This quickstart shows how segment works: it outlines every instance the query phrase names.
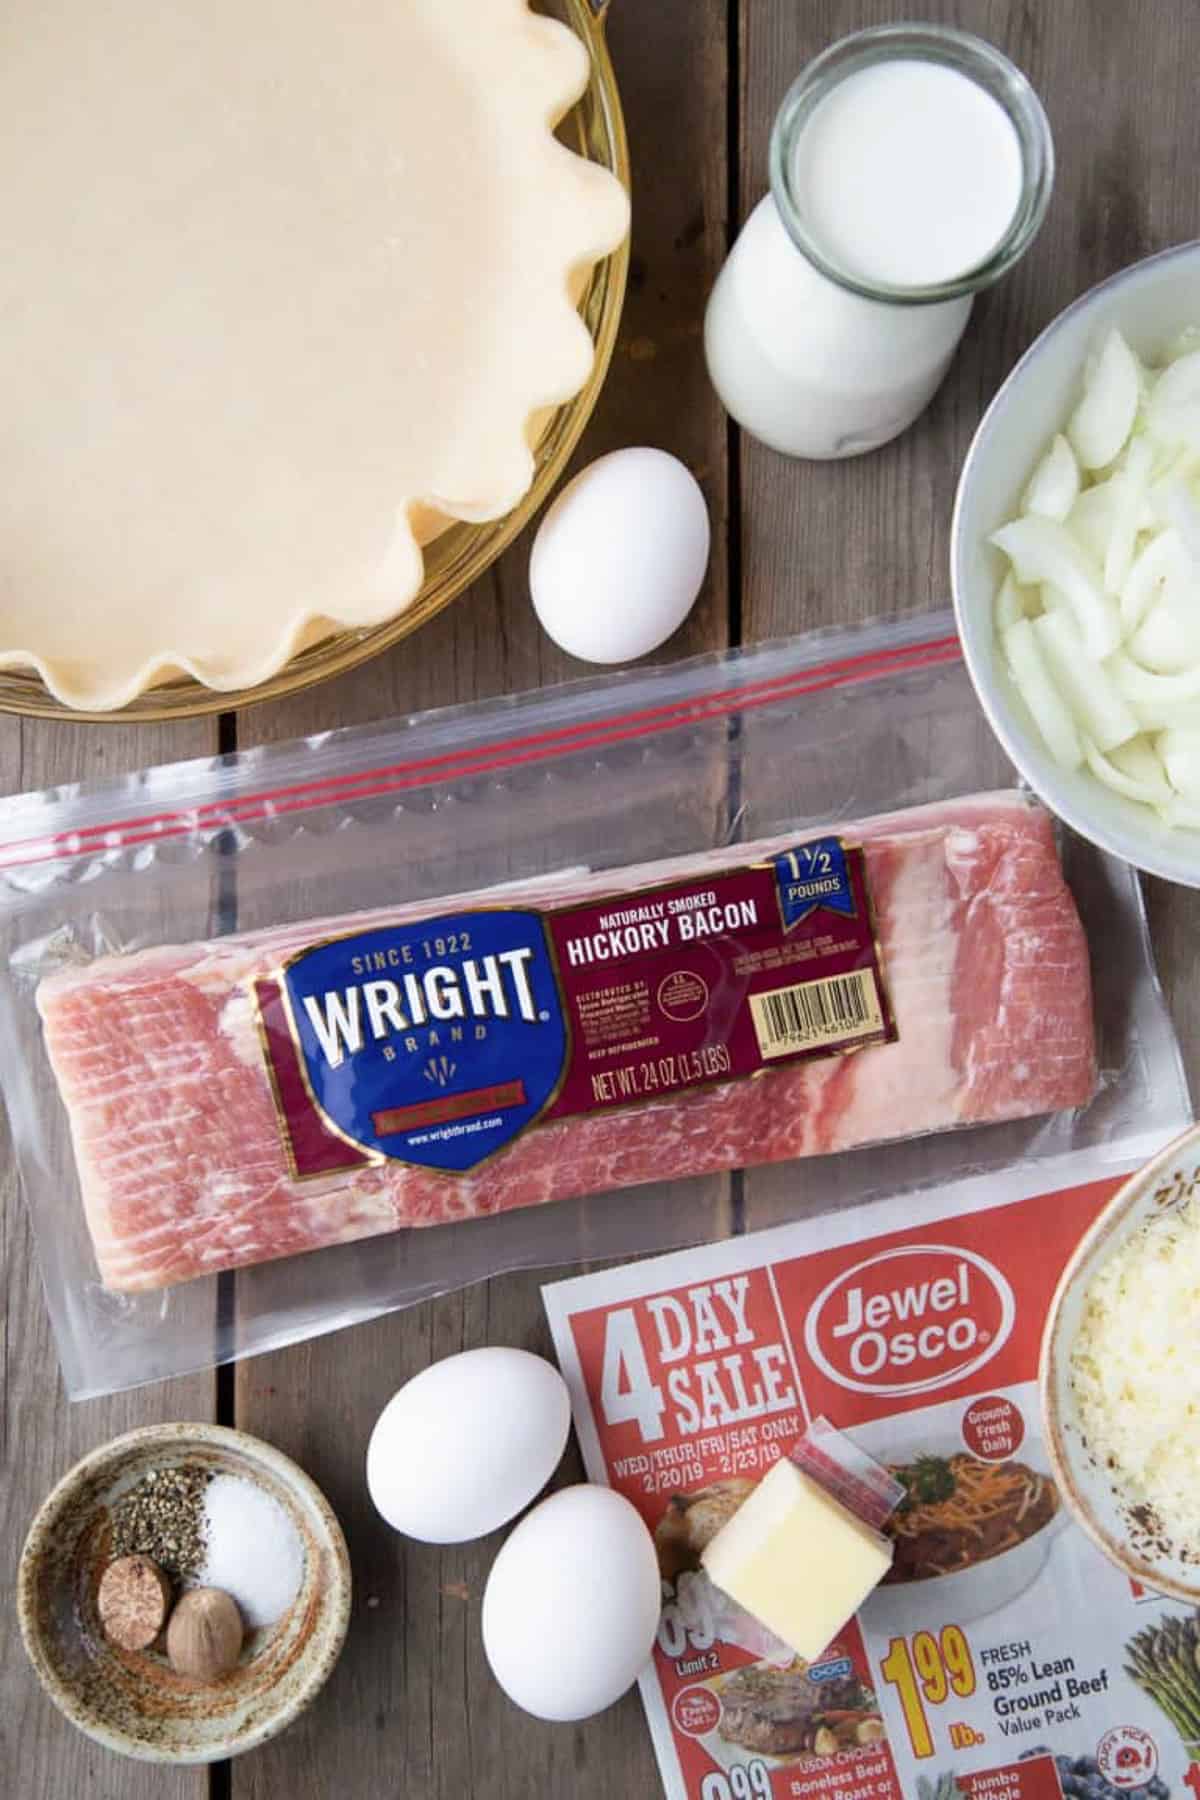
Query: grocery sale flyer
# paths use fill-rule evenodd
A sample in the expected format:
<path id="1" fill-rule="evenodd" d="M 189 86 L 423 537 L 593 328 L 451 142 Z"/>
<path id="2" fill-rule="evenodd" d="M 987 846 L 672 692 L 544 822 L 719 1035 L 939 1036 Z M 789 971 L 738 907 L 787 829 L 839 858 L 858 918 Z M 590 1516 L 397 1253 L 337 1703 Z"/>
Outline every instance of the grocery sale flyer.
<path id="1" fill-rule="evenodd" d="M 640 1684 L 669 1800 L 1057 1800 L 1060 1793 L 1094 1800 L 1200 1792 L 1200 1749 L 1187 1742 L 1155 1667 L 1190 1642 L 1189 1609 L 1130 1582 L 1068 1518 L 1044 1445 L 1036 1377 L 1043 1323 L 1063 1263 L 1122 1177 L 1075 1156 L 922 1192 L 551 1285 L 543 1293 L 591 1480 L 613 1485 L 636 1505 L 656 1538 L 664 1604 L 653 1663 Z M 891 1572 L 816 1662 L 806 1664 L 715 1588 L 700 1564 L 703 1550 L 765 1472 L 821 1417 L 888 1469 L 905 1493 L 887 1528 L 895 1543 Z"/>

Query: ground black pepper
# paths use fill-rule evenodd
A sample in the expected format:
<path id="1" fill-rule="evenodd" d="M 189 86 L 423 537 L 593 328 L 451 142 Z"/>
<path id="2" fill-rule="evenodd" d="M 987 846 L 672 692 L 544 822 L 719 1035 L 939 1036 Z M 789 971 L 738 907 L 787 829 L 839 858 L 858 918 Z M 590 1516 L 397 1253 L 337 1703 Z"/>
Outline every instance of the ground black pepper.
<path id="1" fill-rule="evenodd" d="M 207 1547 L 203 1527 L 205 1490 L 211 1478 L 210 1471 L 187 1464 L 151 1470 L 114 1507 L 112 1517 L 112 1556 L 136 1554 L 150 1558 L 178 1583 L 196 1577 L 205 1559 Z"/>

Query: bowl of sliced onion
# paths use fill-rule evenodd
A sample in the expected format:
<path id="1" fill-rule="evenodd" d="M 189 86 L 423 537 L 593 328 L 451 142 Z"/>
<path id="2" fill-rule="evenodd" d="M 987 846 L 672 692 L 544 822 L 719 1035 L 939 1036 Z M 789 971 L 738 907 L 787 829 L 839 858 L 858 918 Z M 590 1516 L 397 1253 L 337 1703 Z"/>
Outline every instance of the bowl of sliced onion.
<path id="1" fill-rule="evenodd" d="M 1004 382 L 979 426 L 960 478 L 953 523 L 952 570 L 956 616 L 971 677 L 993 728 L 1022 775 L 1052 809 L 1080 834 L 1146 871 L 1200 887 L 1200 240 L 1165 251 L 1115 275 L 1074 302 L 1037 339 Z"/>

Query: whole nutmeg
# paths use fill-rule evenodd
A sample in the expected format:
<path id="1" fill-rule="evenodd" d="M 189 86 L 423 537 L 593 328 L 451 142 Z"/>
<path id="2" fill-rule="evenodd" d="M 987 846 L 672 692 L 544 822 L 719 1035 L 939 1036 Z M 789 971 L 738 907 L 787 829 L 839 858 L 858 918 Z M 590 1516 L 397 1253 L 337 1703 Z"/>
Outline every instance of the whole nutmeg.
<path id="1" fill-rule="evenodd" d="M 167 1629 L 167 1652 L 171 1665 L 177 1672 L 200 1681 L 213 1682 L 234 1667 L 240 1654 L 244 1635 L 242 1618 L 234 1600 L 223 1590 L 200 1586 L 185 1592 L 171 1614 Z"/>
<path id="2" fill-rule="evenodd" d="M 167 1617 L 171 1593 L 170 1584 L 162 1570 L 148 1558 L 140 1555 L 126 1555 L 111 1562 L 104 1570 L 97 1590 L 97 1610 L 106 1638 L 125 1650 L 136 1651 L 147 1648 L 159 1634 Z"/>

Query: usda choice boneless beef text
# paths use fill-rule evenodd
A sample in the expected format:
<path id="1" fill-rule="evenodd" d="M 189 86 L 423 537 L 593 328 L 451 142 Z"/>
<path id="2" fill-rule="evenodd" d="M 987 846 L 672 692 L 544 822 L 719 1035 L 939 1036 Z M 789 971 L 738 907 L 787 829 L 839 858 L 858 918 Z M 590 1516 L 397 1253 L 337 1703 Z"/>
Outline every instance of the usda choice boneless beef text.
<path id="1" fill-rule="evenodd" d="M 46 1044 L 70 1123 L 84 1206 L 103 1282 L 115 1290 L 157 1289 L 210 1273 L 405 1227 L 445 1223 L 617 1187 L 829 1152 L 964 1124 L 1045 1113 L 1086 1103 L 1095 1089 L 1095 1062 L 1087 948 L 1075 907 L 1061 873 L 1050 818 L 1018 794 L 994 794 L 911 810 L 839 828 L 845 841 L 861 843 L 899 1040 L 847 1055 L 781 1063 L 758 1076 L 534 1125 L 473 1172 L 451 1175 L 385 1159 L 328 1178 L 296 1180 L 290 1170 L 258 1029 L 253 982 L 308 945 L 341 933 L 444 913 L 446 901 L 105 958 L 44 979 L 37 994 Z M 678 862 L 505 889 L 504 904 L 555 906 L 748 864 L 798 841 L 789 838 L 736 846 Z"/>

